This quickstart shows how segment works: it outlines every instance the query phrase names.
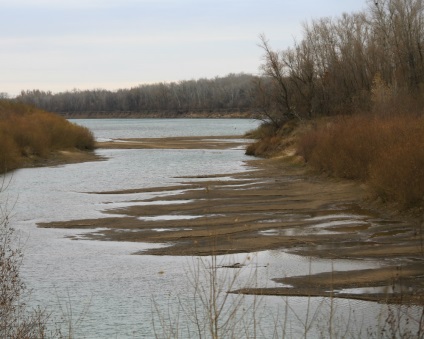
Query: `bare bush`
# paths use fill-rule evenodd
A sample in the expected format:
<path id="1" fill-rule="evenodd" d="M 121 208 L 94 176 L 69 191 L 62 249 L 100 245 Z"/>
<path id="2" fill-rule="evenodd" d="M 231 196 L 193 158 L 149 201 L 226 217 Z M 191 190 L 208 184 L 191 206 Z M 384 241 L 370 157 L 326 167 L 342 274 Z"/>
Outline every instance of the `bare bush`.
<path id="1" fill-rule="evenodd" d="M 5 200 L 0 200 L 0 337 L 7 339 L 37 339 L 47 338 L 47 326 L 49 315 L 41 309 L 29 310 L 25 302 L 27 295 L 27 290 L 25 285 L 20 276 L 20 268 L 22 263 L 23 255 L 15 231 L 10 225 L 9 214 Z M 4 185 L 0 185 L 0 195 L 3 195 Z"/>
<path id="2" fill-rule="evenodd" d="M 179 295 L 177 309 L 164 311 L 154 299 L 153 302 L 154 309 L 153 322 L 154 330 L 157 338 L 239 338 L 242 332 L 244 337 L 249 338 L 259 337 L 260 331 L 260 316 L 261 298 L 253 296 L 253 301 L 246 302 L 246 296 L 242 294 L 234 294 L 229 292 L 240 287 L 240 284 L 255 284 L 256 270 L 247 272 L 250 258 L 246 258 L 246 262 L 228 264 L 228 258 L 221 259 L 217 256 L 209 257 L 195 257 L 189 265 L 187 273 L 188 290 L 191 297 L 184 301 Z"/>

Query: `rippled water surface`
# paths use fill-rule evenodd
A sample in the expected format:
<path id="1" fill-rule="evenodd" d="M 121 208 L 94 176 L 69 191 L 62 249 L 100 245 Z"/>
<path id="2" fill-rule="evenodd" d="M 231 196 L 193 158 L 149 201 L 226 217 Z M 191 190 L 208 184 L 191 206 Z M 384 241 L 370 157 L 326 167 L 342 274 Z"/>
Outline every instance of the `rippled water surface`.
<path id="1" fill-rule="evenodd" d="M 258 125 L 258 121 L 246 119 L 184 119 L 166 119 L 166 123 L 161 119 L 105 119 L 100 122 L 95 119 L 82 119 L 80 120 L 70 120 L 73 122 L 84 125 L 94 132 L 96 137 L 100 140 L 106 140 L 118 138 L 152 138 L 182 136 L 215 136 L 242 135 L 248 131 L 253 129 Z"/>
<path id="2" fill-rule="evenodd" d="M 158 326 L 158 321 L 171 318 L 173 324 L 184 318 L 181 309 L 189 310 L 195 297 L 189 282 L 196 276 L 197 267 L 201 267 L 198 280 L 206 284 L 210 269 L 209 259 L 162 256 L 131 255 L 144 249 L 162 245 L 122 242 L 107 242 L 84 240 L 72 240 L 68 237 L 84 233 L 80 230 L 42 229 L 36 227 L 37 222 L 106 217 L 103 212 L 111 203 L 118 205 L 130 199 L 128 195 L 88 194 L 92 192 L 171 185 L 182 181 L 177 177 L 216 174 L 229 174 L 248 169 L 244 162 L 247 158 L 242 150 L 97 150 L 108 160 L 46 168 L 21 169 L 8 176 L 9 186 L 1 197 L 13 214 L 12 224 L 20 230 L 25 257 L 22 273 L 28 287 L 32 290 L 31 303 L 52 310 L 55 319 L 62 315 L 73 324 L 76 338 L 150 338 L 161 334 L 164 326 Z M 75 122 L 91 128 L 98 139 L 202 135 L 240 135 L 256 126 L 258 122 L 250 120 L 124 120 L 76 120 Z M 264 252 L 217 258 L 220 264 L 237 262 L 246 264 L 240 273 L 241 280 L 231 287 L 256 286 L 275 286 L 271 279 L 308 273 L 375 267 L 379 263 L 371 262 L 339 261 L 335 262 L 300 257 L 279 251 Z M 278 313 L 287 308 L 288 299 L 293 313 L 304 316 L 307 308 L 322 308 L 323 298 L 289 298 L 263 297 L 261 303 L 261 327 L 265 338 L 273 333 Z M 370 303 L 336 300 L 333 306 L 342 309 L 350 308 L 373 316 L 378 313 L 379 306 Z M 303 331 L 295 316 L 290 320 L 292 337 Z M 141 200 L 151 198 L 155 193 L 131 194 L 131 199 Z M 237 270 L 220 268 L 219 275 L 232 276 Z M 230 296 L 229 305 L 236 302 L 236 296 Z M 247 297 L 245 301 L 248 306 L 255 298 Z"/>

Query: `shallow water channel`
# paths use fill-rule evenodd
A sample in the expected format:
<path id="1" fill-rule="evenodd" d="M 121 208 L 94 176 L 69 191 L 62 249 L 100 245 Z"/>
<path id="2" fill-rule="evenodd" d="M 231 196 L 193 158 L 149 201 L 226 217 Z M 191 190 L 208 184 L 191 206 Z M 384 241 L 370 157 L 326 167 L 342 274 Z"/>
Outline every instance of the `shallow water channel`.
<path id="1" fill-rule="evenodd" d="M 231 327 L 267 338 L 287 336 L 295 338 L 307 331 L 313 338 L 321 331 L 327 331 L 328 311 L 340 318 L 338 332 L 345 330 L 360 334 L 369 327 L 385 320 L 384 306 L 368 302 L 319 298 L 243 297 L 223 293 L 230 289 L 245 287 L 272 287 L 277 285 L 270 279 L 320 272 L 378 267 L 380 263 L 372 261 L 323 260 L 298 256 L 278 250 L 218 257 L 214 265 L 213 258 L 198 258 L 171 256 L 152 256 L 131 254 L 159 245 L 125 242 L 74 240 L 87 231 L 37 228 L 35 223 L 42 222 L 107 217 L 104 211 L 112 206 L 126 206 L 129 200 L 144 200 L 157 196 L 153 193 L 108 195 L 88 194 L 92 192 L 163 186 L 179 183 L 181 176 L 219 174 L 229 174 L 249 170 L 244 161 L 248 159 L 240 149 L 224 150 L 97 150 L 107 160 L 62 166 L 18 170 L 7 177 L 8 189 L 0 197 L 11 213 L 13 225 L 18 229 L 25 256 L 22 275 L 31 292 L 30 304 L 45 307 L 53 313 L 52 320 L 72 324 L 75 338 L 148 338 L 158 336 L 199 337 L 198 324 L 207 324 L 204 305 L 196 309 L 208 295 L 211 273 L 216 271 L 218 278 L 226 281 L 217 297 L 218 303 L 225 302 L 223 323 L 236 305 L 239 313 L 228 322 Z M 98 139 L 195 135 L 222 135 L 241 134 L 257 125 L 256 121 L 244 120 L 81 120 L 76 122 L 91 127 Z M 240 262 L 243 267 L 224 267 Z M 196 292 L 195 286 L 204 286 Z M 197 312 L 198 318 L 192 319 Z"/>

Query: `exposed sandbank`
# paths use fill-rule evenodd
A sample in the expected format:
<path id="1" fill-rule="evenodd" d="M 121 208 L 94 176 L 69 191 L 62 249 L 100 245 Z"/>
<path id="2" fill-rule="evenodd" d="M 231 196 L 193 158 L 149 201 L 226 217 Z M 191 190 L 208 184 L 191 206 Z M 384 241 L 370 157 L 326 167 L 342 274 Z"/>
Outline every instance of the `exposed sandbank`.
<path id="1" fill-rule="evenodd" d="M 275 280 L 291 285 L 295 288 L 252 289 L 241 292 L 254 294 L 325 296 L 330 295 L 351 298 L 348 293 L 340 293 L 339 289 L 382 286 L 402 284 L 402 292 L 356 294 L 355 298 L 381 301 L 423 303 L 424 281 L 424 227 L 416 218 L 396 217 L 377 208 L 367 201 L 367 188 L 354 182 L 324 178 L 310 174 L 302 164 L 289 157 L 285 159 L 251 160 L 251 171 L 222 176 L 190 178 L 181 178 L 181 184 L 170 187 L 163 187 L 106 192 L 92 192 L 100 194 L 128 194 L 140 192 L 162 192 L 175 191 L 173 195 L 157 197 L 146 201 L 151 204 L 141 204 L 105 211 L 105 213 L 118 215 L 101 219 L 79 220 L 38 224 L 42 227 L 81 228 L 94 230 L 84 236 L 89 239 L 165 243 L 167 247 L 151 249 L 138 254 L 163 255 L 200 255 L 244 253 L 273 249 L 283 249 L 296 254 L 333 259 L 391 259 L 381 269 L 331 273 L 308 276 L 283 278 Z M 172 146 L 184 148 L 205 148 L 205 142 L 212 148 L 234 148 L 233 140 L 241 137 L 140 139 L 113 143 L 140 148 L 168 148 Z"/>

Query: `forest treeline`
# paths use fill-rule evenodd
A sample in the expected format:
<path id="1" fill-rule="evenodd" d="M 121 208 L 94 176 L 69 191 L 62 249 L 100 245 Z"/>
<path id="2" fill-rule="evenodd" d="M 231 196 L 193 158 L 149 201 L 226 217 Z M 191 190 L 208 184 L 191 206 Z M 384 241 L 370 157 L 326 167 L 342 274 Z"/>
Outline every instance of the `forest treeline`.
<path id="1" fill-rule="evenodd" d="M 99 111 L 106 117 L 109 113 L 117 114 L 122 113 L 128 114 L 137 113 L 144 115 L 153 115 L 159 117 L 186 115 L 192 113 L 207 114 L 211 113 L 221 114 L 247 112 L 252 108 L 252 94 L 254 83 L 254 76 L 247 74 L 230 74 L 224 77 L 218 77 L 211 79 L 188 80 L 177 82 L 142 85 L 129 89 L 123 89 L 112 91 L 102 89 L 86 90 L 74 90 L 55 94 L 38 90 L 24 91 L 17 97 L 18 101 L 34 105 L 43 109 L 54 112 L 67 114 L 78 113 L 98 116 Z"/>

